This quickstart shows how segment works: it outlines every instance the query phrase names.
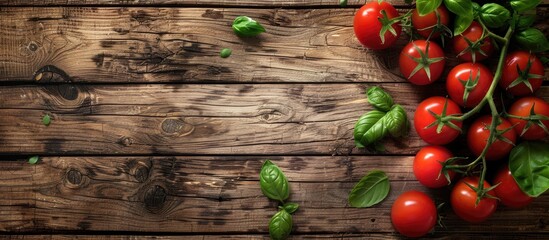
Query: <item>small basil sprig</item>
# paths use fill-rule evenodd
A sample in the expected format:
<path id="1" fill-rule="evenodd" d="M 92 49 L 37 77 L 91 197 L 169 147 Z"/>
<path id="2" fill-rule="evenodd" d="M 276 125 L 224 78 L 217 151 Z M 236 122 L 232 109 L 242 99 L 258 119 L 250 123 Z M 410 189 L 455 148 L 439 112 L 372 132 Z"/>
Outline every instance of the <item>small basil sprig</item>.
<path id="1" fill-rule="evenodd" d="M 514 10 L 520 13 L 528 10 L 535 9 L 537 5 L 541 3 L 541 0 L 511 0 L 509 3 L 513 9 Z"/>
<path id="2" fill-rule="evenodd" d="M 237 16 L 233 22 L 232 27 L 234 31 L 237 35 L 248 37 L 253 36 L 255 36 L 265 31 L 264 27 L 258 22 L 251 18 L 246 16 Z"/>
<path id="3" fill-rule="evenodd" d="M 351 191 L 348 198 L 349 204 L 353 207 L 361 208 L 366 207 L 370 207 L 380 202 L 387 197 L 390 189 L 389 181 L 387 175 L 382 171 L 378 170 L 374 170 L 362 178 L 354 187 Z"/>
<path id="4" fill-rule="evenodd" d="M 407 135 L 409 127 L 409 122 L 405 110 L 399 105 L 394 103 L 392 97 L 380 87 L 373 87 L 367 90 L 368 101 L 376 109 L 362 115 L 355 124 L 353 135 L 354 135 L 355 145 L 359 148 L 363 148 L 379 141 L 388 134 L 394 137 L 401 137 Z"/>
<path id="5" fill-rule="evenodd" d="M 456 18 L 454 22 L 454 35 L 456 36 L 460 34 L 468 28 L 472 22 L 474 18 L 473 4 L 471 0 L 444 0 L 445 5 L 448 10 L 456 15 Z"/>
<path id="6" fill-rule="evenodd" d="M 293 222 L 291 214 L 297 211 L 299 207 L 299 205 L 295 203 L 283 203 L 290 196 L 290 190 L 288 181 L 281 169 L 269 160 L 266 160 L 263 165 L 260 172 L 260 187 L 264 195 L 273 200 L 279 201 L 282 206 L 279 206 L 279 210 L 271 219 L 269 223 L 269 232 L 272 239 L 286 239 L 289 235 L 291 231 Z"/>
<path id="7" fill-rule="evenodd" d="M 539 196 L 549 189 L 549 144 L 541 142 L 523 142 L 512 149 L 512 150 L 509 156 L 509 168 L 513 177 L 522 191 L 530 196 L 535 197 Z"/>
<path id="8" fill-rule="evenodd" d="M 494 3 L 487 3 L 489 4 L 484 4 L 480 9 L 480 18 L 487 27 L 494 28 L 498 28 L 504 26 L 511 17 L 511 13 L 504 7 L 498 4 Z"/>

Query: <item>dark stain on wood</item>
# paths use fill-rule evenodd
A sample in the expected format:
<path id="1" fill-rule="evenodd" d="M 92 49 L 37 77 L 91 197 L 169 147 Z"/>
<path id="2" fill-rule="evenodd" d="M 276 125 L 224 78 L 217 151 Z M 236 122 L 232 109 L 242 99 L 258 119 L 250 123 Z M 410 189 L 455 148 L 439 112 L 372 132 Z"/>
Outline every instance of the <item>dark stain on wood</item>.
<path id="1" fill-rule="evenodd" d="M 58 85 L 57 89 L 60 96 L 67 100 L 74 100 L 78 98 L 79 92 L 78 88 L 74 85 L 66 84 L 61 84 L 63 85 Z"/>
<path id="2" fill-rule="evenodd" d="M 296 171 L 299 171 L 306 168 L 307 167 L 307 163 L 300 157 L 295 157 L 291 159 L 290 159 L 289 169 Z"/>
<path id="3" fill-rule="evenodd" d="M 146 209 L 151 212 L 156 213 L 160 211 L 163 207 L 166 201 L 167 194 L 165 189 L 161 186 L 157 185 L 154 185 L 151 187 L 145 192 L 143 201 Z"/>
<path id="4" fill-rule="evenodd" d="M 250 92 L 254 89 L 253 85 L 243 85 L 240 89 L 239 87 L 238 93 L 241 94 L 245 94 Z"/>
<path id="5" fill-rule="evenodd" d="M 129 33 L 129 30 L 128 29 L 118 28 L 113 28 L 112 30 L 117 33 L 121 35 L 125 35 Z"/>
<path id="6" fill-rule="evenodd" d="M 99 53 L 99 54 L 94 55 L 91 60 L 95 63 L 97 67 L 103 67 L 106 58 L 110 58 L 114 57 L 110 54 Z"/>
<path id="7" fill-rule="evenodd" d="M 221 19 L 225 16 L 219 11 L 214 10 L 210 9 L 207 9 L 202 15 L 202 17 L 214 19 Z"/>
<path id="8" fill-rule="evenodd" d="M 214 75 L 218 75 L 226 73 L 231 73 L 231 71 L 230 69 L 226 67 L 214 66 L 208 66 L 207 69 L 207 73 L 216 76 Z"/>
<path id="9" fill-rule="evenodd" d="M 104 40 L 100 41 L 100 46 L 104 48 L 112 48 L 116 43 L 116 41 L 108 40 Z"/>
<path id="10" fill-rule="evenodd" d="M 142 10 L 139 10 L 135 11 L 131 11 L 130 13 L 131 19 L 136 21 L 140 23 L 141 24 L 151 21 L 152 16 L 147 13 L 146 11 Z"/>
<path id="11" fill-rule="evenodd" d="M 81 230 L 85 230 L 83 231 L 90 229 L 91 227 L 91 223 L 86 221 L 80 221 L 77 225 L 77 227 Z"/>
<path id="12" fill-rule="evenodd" d="M 331 112 L 335 109 L 337 105 L 334 103 L 326 102 L 324 102 L 313 106 L 314 109 L 316 113 L 324 113 Z"/>
<path id="13" fill-rule="evenodd" d="M 44 77 L 48 72 L 52 76 L 48 78 L 47 81 L 56 82 L 71 82 L 71 79 L 67 73 L 61 69 L 53 65 L 47 65 L 43 67 L 42 67 L 35 72 L 32 79 L 39 81 L 46 82 L 46 80 Z"/>
<path id="14" fill-rule="evenodd" d="M 59 152 L 63 147 L 66 143 L 65 142 L 66 140 L 62 138 L 50 138 L 43 141 L 45 142 L 44 145 L 45 152 Z"/>

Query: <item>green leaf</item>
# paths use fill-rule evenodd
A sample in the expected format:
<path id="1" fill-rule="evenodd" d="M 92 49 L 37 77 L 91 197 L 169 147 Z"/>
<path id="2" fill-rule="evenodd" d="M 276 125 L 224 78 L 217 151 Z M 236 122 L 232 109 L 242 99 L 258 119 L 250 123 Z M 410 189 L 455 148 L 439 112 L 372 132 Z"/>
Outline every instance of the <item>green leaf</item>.
<path id="1" fill-rule="evenodd" d="M 385 125 L 381 119 L 385 116 L 384 112 L 376 110 L 371 111 L 366 113 L 361 116 L 355 125 L 354 131 L 354 135 L 355 143 L 357 147 L 362 148 L 376 142 L 382 138 L 387 134 L 387 129 Z"/>
<path id="2" fill-rule="evenodd" d="M 298 210 L 299 206 L 299 204 L 295 203 L 287 203 L 285 204 L 281 207 L 281 208 L 288 212 L 288 213 L 292 214 L 296 211 Z"/>
<path id="3" fill-rule="evenodd" d="M 349 1 L 345 0 L 340 0 L 339 3 L 340 6 L 343 7 L 347 6 L 347 2 Z"/>
<path id="4" fill-rule="evenodd" d="M 473 5 L 471 0 L 444 0 L 444 3 L 447 9 L 456 15 L 456 18 L 454 24 L 454 37 L 460 34 L 468 28 L 472 22 L 474 18 Z"/>
<path id="5" fill-rule="evenodd" d="M 353 207 L 361 208 L 362 207 L 369 207 L 374 205 L 380 202 L 387 197 L 390 187 L 389 181 L 387 175 L 382 171 L 378 170 L 374 170 L 362 178 L 354 187 L 351 191 L 349 195 L 349 204 Z"/>
<path id="6" fill-rule="evenodd" d="M 30 157 L 28 161 L 30 165 L 31 164 L 37 164 L 39 162 L 40 158 L 39 156 L 33 156 L 31 157 Z"/>
<path id="7" fill-rule="evenodd" d="M 237 35 L 244 36 L 246 37 L 255 36 L 263 32 L 265 32 L 265 30 L 261 24 L 249 17 L 245 16 L 237 16 L 233 22 L 232 27 L 234 31 Z"/>
<path id="8" fill-rule="evenodd" d="M 260 182 L 261 190 L 265 196 L 269 197 L 268 198 L 282 202 L 288 198 L 290 193 L 288 181 L 281 170 L 273 163 L 269 160 L 266 160 L 262 167 L 260 174 Z"/>
<path id="9" fill-rule="evenodd" d="M 541 142 L 524 142 L 513 148 L 509 157 L 509 168 L 514 178 L 521 189 L 524 192 L 530 196 L 537 197 L 544 193 L 549 187 L 549 144 Z"/>
<path id="10" fill-rule="evenodd" d="M 519 17 L 517 22 L 516 29 L 520 30 L 524 30 L 530 28 L 528 27 L 532 26 L 535 21 L 535 15 L 524 15 Z"/>
<path id="11" fill-rule="evenodd" d="M 416 7 L 420 16 L 424 16 L 432 12 L 438 8 L 441 5 L 442 1 L 443 0 L 416 0 Z"/>
<path id="12" fill-rule="evenodd" d="M 549 44 L 547 39 L 545 35 L 539 30 L 535 28 L 527 28 L 527 29 L 520 31 L 515 34 L 514 39 L 523 49 L 528 50 L 534 52 L 541 52 L 549 50 Z"/>
<path id="13" fill-rule="evenodd" d="M 401 105 L 397 104 L 386 114 L 385 118 L 386 118 L 385 122 L 389 133 L 392 137 L 398 137 L 407 136 L 410 124 L 409 123 L 406 112 Z"/>
<path id="14" fill-rule="evenodd" d="M 232 52 L 232 50 L 228 48 L 225 48 L 221 50 L 220 55 L 221 58 L 226 58 L 230 56 Z"/>
<path id="15" fill-rule="evenodd" d="M 489 3 L 483 5 L 480 10 L 480 17 L 481 19 L 487 27 L 494 28 L 498 28 L 504 26 L 509 19 L 511 18 L 511 14 L 510 13 L 507 9 L 500 5 L 495 3 Z"/>
<path id="16" fill-rule="evenodd" d="M 283 240 L 287 238 L 290 234 L 292 229 L 293 222 L 292 217 L 286 210 L 282 209 L 283 210 L 278 211 L 271 219 L 269 223 L 269 232 L 271 239 L 276 240 Z"/>
<path id="17" fill-rule="evenodd" d="M 385 112 L 387 112 L 390 110 L 394 103 L 392 97 L 380 87 L 375 86 L 370 88 L 367 91 L 367 96 L 368 102 L 372 105 L 378 110 Z"/>
<path id="18" fill-rule="evenodd" d="M 51 116 L 49 114 L 45 114 L 47 115 L 44 115 L 42 119 L 42 123 L 46 126 L 49 126 L 51 122 Z"/>
<path id="19" fill-rule="evenodd" d="M 541 0 L 512 0 L 509 2 L 511 6 L 515 11 L 520 13 L 531 9 L 535 9 L 538 4 L 541 3 Z"/>

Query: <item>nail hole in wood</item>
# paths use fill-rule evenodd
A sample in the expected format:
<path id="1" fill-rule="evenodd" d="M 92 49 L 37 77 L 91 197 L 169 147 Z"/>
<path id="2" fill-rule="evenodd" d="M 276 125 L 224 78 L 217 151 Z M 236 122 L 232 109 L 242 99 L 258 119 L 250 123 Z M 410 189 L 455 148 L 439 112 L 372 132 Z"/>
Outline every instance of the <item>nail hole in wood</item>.
<path id="1" fill-rule="evenodd" d="M 34 51 L 38 50 L 38 45 L 34 42 L 30 42 L 28 46 L 28 48 L 29 50 L 34 52 Z"/>

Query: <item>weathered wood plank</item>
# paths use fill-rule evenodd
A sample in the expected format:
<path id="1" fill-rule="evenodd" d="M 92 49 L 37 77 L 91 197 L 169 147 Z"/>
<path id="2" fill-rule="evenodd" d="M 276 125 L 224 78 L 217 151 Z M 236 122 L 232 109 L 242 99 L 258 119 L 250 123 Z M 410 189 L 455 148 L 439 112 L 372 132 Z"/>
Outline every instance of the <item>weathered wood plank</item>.
<path id="1" fill-rule="evenodd" d="M 357 84 L 320 84 L 190 85 L 186 84 L 174 85 L 155 84 L 151 85 L 59 85 L 37 86 L 8 86 L 0 88 L 0 140 L 0 152 L 7 154 L 108 154 L 278 154 L 370 154 L 364 150 L 354 149 L 353 132 L 354 125 L 359 116 L 373 108 L 365 101 L 364 90 L 371 85 Z M 407 111 L 410 120 L 419 102 L 436 92 L 444 96 L 444 91 L 439 84 L 427 88 L 403 84 L 382 84 Z M 410 137 L 393 140 L 389 139 L 385 142 L 388 154 L 412 154 L 425 144 L 412 129 Z M 52 125 L 46 126 L 42 124 L 41 117 L 50 113 L 53 117 Z M 549 100 L 549 88 L 545 87 L 537 94 Z"/>
<path id="2" fill-rule="evenodd" d="M 14 235 L 6 236 L 3 238 L 13 240 L 64 240 L 68 239 L 89 240 L 126 240 L 149 239 L 165 240 L 174 239 L 197 240 L 233 239 L 237 240 L 246 239 L 266 240 L 271 238 L 266 234 L 248 234 L 244 235 L 166 235 L 157 236 L 129 235 Z M 355 233 L 328 233 L 326 234 L 309 234 L 291 235 L 288 239 L 362 239 L 402 239 L 402 236 L 391 233 L 380 234 L 372 233 L 353 234 Z M 547 234 L 524 234 L 522 233 L 506 234 L 490 233 L 490 239 L 515 240 L 545 239 L 549 237 Z M 440 236 L 434 235 L 428 235 L 422 238 L 433 239 L 482 239 L 486 238 L 486 234 L 470 233 L 446 233 Z"/>
<path id="3" fill-rule="evenodd" d="M 395 74 L 398 70 L 395 63 L 386 66 L 381 63 L 397 55 L 397 47 L 378 55 L 363 49 L 355 38 L 352 27 L 354 9 L 304 9 L 300 10 L 266 9 L 153 8 L 1 8 L 0 13 L 0 81 L 32 81 L 36 79 L 49 80 L 46 76 L 36 74 L 47 70 L 46 66 L 55 66 L 59 77 L 56 81 L 88 82 L 194 82 L 199 81 L 232 82 L 400 82 L 406 81 Z M 256 19 L 266 26 L 267 32 L 256 38 L 239 38 L 232 32 L 231 22 L 238 15 L 247 15 Z M 224 48 L 232 48 L 233 55 L 226 59 L 219 58 L 219 51 Z"/>
<path id="4" fill-rule="evenodd" d="M 204 6 L 235 6 L 248 7 L 252 6 L 271 7 L 292 7 L 303 6 L 312 7 L 327 6 L 338 7 L 339 0 L 252 0 L 240 0 L 236 1 L 228 0 L 147 0 L 130 1 L 124 0 L 73 0 L 69 1 L 65 0 L 0 0 L 0 5 L 37 6 L 62 5 L 62 6 L 83 5 L 88 6 L 103 5 L 124 5 L 129 6 L 133 5 L 156 6 L 168 5 L 175 6 L 180 5 L 185 6 L 189 5 Z M 398 7 L 411 7 L 403 0 L 385 0 L 388 2 Z M 348 0 L 348 6 L 361 6 L 368 0 Z M 549 4 L 549 0 L 542 0 L 543 5 Z"/>
<path id="5" fill-rule="evenodd" d="M 276 204 L 261 195 L 257 176 L 264 157 L 181 157 L 46 157 L 40 164 L 31 166 L 24 162 L 0 161 L 0 191 L 4 194 L 0 201 L 0 229 L 4 231 L 27 232 L 38 231 L 137 231 L 207 233 L 266 233 L 268 220 L 276 209 Z M 390 221 L 390 207 L 395 198 L 404 191 L 415 189 L 428 192 L 439 201 L 445 200 L 443 191 L 429 191 L 416 182 L 410 172 L 412 157 L 364 157 L 273 157 L 290 179 L 292 192 L 290 200 L 302 206 L 294 216 L 294 233 L 328 232 L 333 233 L 394 233 Z M 449 209 L 445 210 L 447 229 L 437 229 L 436 237 L 450 233 L 505 233 L 520 232 L 532 234 L 549 232 L 545 224 L 549 215 L 546 207 L 549 202 L 549 195 L 543 195 L 524 210 L 500 209 L 488 222 L 473 225 L 462 222 Z M 387 171 L 392 181 L 392 191 L 387 199 L 374 208 L 364 209 L 348 208 L 346 196 L 353 185 L 366 171 L 374 168 Z"/>
<path id="6" fill-rule="evenodd" d="M 248 7 L 252 6 L 271 7 L 292 7 L 305 6 L 310 7 L 331 6 L 335 8 L 339 7 L 339 0 L 254 0 L 239 0 L 237 1 L 229 0 L 147 0 L 129 1 L 125 0 L 70 0 L 72 1 L 61 0 L 0 0 L 0 5 L 37 6 L 45 6 L 54 5 L 71 6 L 76 5 L 93 6 L 98 5 L 102 6 L 109 5 L 123 5 L 130 6 L 134 5 L 145 6 L 159 6 L 166 5 L 175 6 L 179 5 L 184 6 L 214 6 L 218 7 L 223 6 L 233 6 Z M 362 6 L 366 1 L 364 0 L 348 0 L 348 6 Z M 386 0 L 396 6 L 409 7 L 403 0 Z"/>
<path id="7" fill-rule="evenodd" d="M 201 81 L 226 82 L 406 82 L 400 75 L 396 59 L 407 38 L 404 34 L 397 45 L 382 52 L 366 51 L 355 38 L 352 27 L 352 21 L 355 9 L 248 9 L 170 8 L 68 8 L 0 8 L 0 81 L 19 81 L 124 82 L 196 82 Z M 256 38 L 239 38 L 232 31 L 231 22 L 238 15 L 249 15 L 265 25 L 267 32 Z M 226 59 L 219 58 L 219 51 L 224 48 L 231 48 L 234 54 Z M 538 10 L 543 19 L 549 11 L 543 9 Z M 56 77 L 51 79 L 52 72 Z"/>

